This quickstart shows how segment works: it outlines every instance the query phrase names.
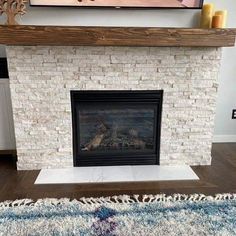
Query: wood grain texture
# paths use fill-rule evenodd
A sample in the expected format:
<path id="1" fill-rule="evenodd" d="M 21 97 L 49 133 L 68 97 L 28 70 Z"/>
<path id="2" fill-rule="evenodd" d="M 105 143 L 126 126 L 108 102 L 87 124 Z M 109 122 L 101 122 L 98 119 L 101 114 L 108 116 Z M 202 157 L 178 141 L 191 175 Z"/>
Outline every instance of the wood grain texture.
<path id="1" fill-rule="evenodd" d="M 23 198 L 31 198 L 35 200 L 41 198 L 49 197 L 54 198 L 63 198 L 65 197 L 74 199 L 74 198 L 78 199 L 82 197 L 96 197 L 117 195 L 126 194 L 130 195 L 135 194 L 156 194 L 163 193 L 167 194 L 182 193 L 186 194 L 199 193 L 203 193 L 208 195 L 220 193 L 236 193 L 236 143 L 232 144 L 213 144 L 212 157 L 213 157 L 212 166 L 196 166 L 192 168 L 201 179 L 198 181 L 163 181 L 119 183 L 64 184 L 38 185 L 34 185 L 34 181 L 35 181 L 40 171 L 16 171 L 16 164 L 7 157 L 4 160 L 4 157 L 0 158 L 0 201 L 9 200 L 13 200 Z"/>
<path id="2" fill-rule="evenodd" d="M 133 27 L 78 27 L 56 26 L 8 26 L 2 25 L 0 28 L 0 44 L 11 45 L 44 45 L 67 46 L 173 46 L 196 47 L 202 46 L 203 47 L 233 47 L 235 44 L 236 29 L 204 29 L 182 28 L 155 28 Z"/>

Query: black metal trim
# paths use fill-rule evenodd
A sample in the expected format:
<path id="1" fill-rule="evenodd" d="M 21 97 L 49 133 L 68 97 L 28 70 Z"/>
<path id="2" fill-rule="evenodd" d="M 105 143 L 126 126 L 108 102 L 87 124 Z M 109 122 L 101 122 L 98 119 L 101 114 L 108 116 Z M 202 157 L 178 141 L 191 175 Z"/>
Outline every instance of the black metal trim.
<path id="1" fill-rule="evenodd" d="M 236 114 L 235 116 L 236 112 L 236 109 L 233 109 L 232 112 L 232 119 L 236 119 Z"/>
<path id="2" fill-rule="evenodd" d="M 7 59 L 5 58 L 0 58 L 0 79 L 3 78 L 5 78 L 3 79 L 9 78 L 8 72 Z"/>
<path id="3" fill-rule="evenodd" d="M 163 90 L 139 91 L 119 91 L 115 90 L 111 91 L 93 91 L 71 91 L 72 120 L 73 132 L 73 158 L 74 166 L 93 166 L 100 165 L 98 166 L 107 165 L 142 165 L 146 164 L 155 165 L 159 165 L 160 148 L 161 126 L 162 106 L 163 94 Z M 79 133 L 79 126 L 77 120 L 77 107 L 83 104 L 104 103 L 108 103 L 108 104 L 113 103 L 112 106 L 118 106 L 122 103 L 125 102 L 126 105 L 141 104 L 146 105 L 144 104 L 151 105 L 155 104 L 155 115 L 156 119 L 155 124 L 155 147 L 152 151 L 138 152 L 132 151 L 118 154 L 117 152 L 110 153 L 109 157 L 104 153 L 88 154 L 81 152 L 78 147 L 79 139 L 78 135 Z"/>

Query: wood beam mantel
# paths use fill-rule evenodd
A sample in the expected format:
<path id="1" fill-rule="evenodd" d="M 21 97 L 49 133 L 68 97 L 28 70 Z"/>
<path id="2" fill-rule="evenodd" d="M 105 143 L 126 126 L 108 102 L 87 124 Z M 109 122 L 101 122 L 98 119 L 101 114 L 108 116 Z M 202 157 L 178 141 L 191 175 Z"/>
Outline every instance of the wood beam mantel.
<path id="1" fill-rule="evenodd" d="M 158 46 L 162 47 L 165 46 L 204 47 L 233 47 L 235 44 L 236 29 L 208 29 L 186 28 L 159 28 L 151 27 L 153 28 L 143 27 L 86 27 L 50 26 L 29 26 L 31 25 L 12 26 L 0 25 L 0 44 L 11 45 L 44 45 L 67 46 Z"/>

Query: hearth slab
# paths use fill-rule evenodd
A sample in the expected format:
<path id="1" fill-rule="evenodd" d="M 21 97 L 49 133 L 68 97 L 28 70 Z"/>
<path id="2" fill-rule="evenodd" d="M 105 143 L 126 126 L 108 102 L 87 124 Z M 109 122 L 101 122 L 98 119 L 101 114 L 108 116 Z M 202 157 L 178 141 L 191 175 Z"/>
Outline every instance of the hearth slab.
<path id="1" fill-rule="evenodd" d="M 186 180 L 199 180 L 198 176 L 195 173 L 190 166 L 185 165 L 177 166 L 163 166 L 154 165 L 150 166 L 116 166 L 94 167 L 78 167 L 63 169 L 42 169 L 39 174 L 34 184 L 62 184 L 97 183 L 124 182 L 130 182 L 153 181 L 163 181 Z"/>

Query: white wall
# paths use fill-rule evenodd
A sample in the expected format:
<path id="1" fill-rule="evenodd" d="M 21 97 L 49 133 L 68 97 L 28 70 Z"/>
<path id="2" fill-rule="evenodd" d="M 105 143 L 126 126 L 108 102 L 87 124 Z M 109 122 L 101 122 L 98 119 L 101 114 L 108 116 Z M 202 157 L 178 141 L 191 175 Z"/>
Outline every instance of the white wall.
<path id="1" fill-rule="evenodd" d="M 198 24 L 198 20 L 199 10 L 125 10 L 117 9 L 103 10 L 93 9 L 61 8 L 46 8 L 30 7 L 28 9 L 28 13 L 19 20 L 20 24 L 56 25 L 110 26 L 139 26 L 180 27 L 196 27 Z M 236 76 L 236 47 L 234 48 L 224 48 L 223 53 L 223 59 L 220 80 L 219 94 L 215 127 L 216 140 L 221 141 L 227 140 L 236 141 L 236 120 L 232 120 L 231 117 L 232 109 L 236 107 L 236 88 L 235 84 Z M 228 9 L 229 13 L 228 27 L 236 27 L 236 4 L 235 0 L 212 0 L 218 9 Z M 0 55 L 5 53 L 0 51 Z"/>
<path id="2" fill-rule="evenodd" d="M 7 79 L 0 79 L 0 150 L 14 150 L 15 148 L 15 138 L 13 126 L 13 119 L 11 101 L 10 93 L 9 80 Z"/>
<path id="3" fill-rule="evenodd" d="M 231 120 L 232 114 L 232 109 L 236 109 L 236 47 L 234 48 L 225 48 L 223 52 L 223 58 L 220 77 L 220 83 L 218 99 L 216 119 L 215 122 L 215 141 L 232 141 L 236 142 L 236 120 Z M 219 7 L 229 9 L 229 19 L 228 26 L 236 28 L 236 4 L 235 0 L 229 0 L 223 1 L 219 0 L 215 2 L 217 2 Z"/>
<path id="4" fill-rule="evenodd" d="M 6 57 L 6 55 L 5 48 L 2 46 L 0 46 L 0 57 Z"/>

